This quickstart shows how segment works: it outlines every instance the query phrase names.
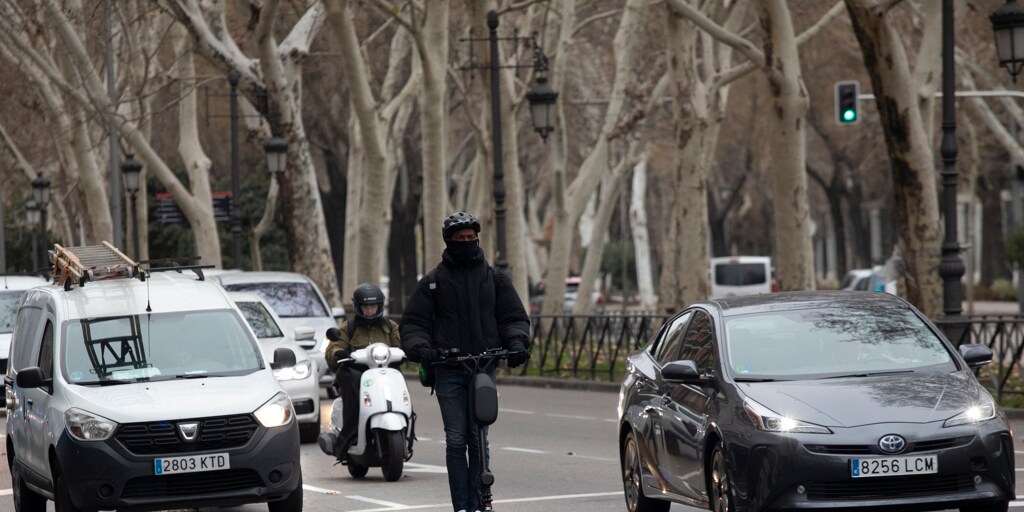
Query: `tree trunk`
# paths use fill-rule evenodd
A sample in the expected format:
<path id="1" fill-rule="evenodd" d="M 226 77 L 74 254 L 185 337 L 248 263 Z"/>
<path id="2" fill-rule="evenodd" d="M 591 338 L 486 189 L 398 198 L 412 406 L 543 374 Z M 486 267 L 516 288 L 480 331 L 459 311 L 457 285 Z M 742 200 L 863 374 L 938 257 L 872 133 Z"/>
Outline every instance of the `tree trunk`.
<path id="1" fill-rule="evenodd" d="M 449 13 L 449 2 L 427 2 L 426 7 L 426 19 L 417 47 L 423 73 L 423 85 L 420 96 L 420 131 L 422 139 L 423 191 L 422 201 L 424 224 L 424 257 L 427 262 L 439 261 L 444 245 L 441 234 L 441 225 L 445 217 L 450 214 L 446 181 L 446 118 L 447 114 L 445 81 L 447 66 L 448 47 L 447 28 Z M 432 267 L 433 263 L 428 263 L 426 267 Z"/>
<path id="2" fill-rule="evenodd" d="M 656 307 L 658 299 L 654 288 L 651 264 L 651 257 L 645 200 L 647 191 L 647 158 L 645 154 L 640 162 L 633 168 L 632 193 L 629 212 L 630 220 L 630 230 L 633 237 L 638 293 L 641 308 L 646 311 L 652 310 Z"/>
<path id="3" fill-rule="evenodd" d="M 905 297 L 928 317 L 937 318 L 942 312 L 942 291 L 938 268 L 940 257 L 941 237 L 933 155 L 928 134 L 924 132 L 922 119 L 902 40 L 889 18 L 873 0 L 845 0 L 872 84 L 892 168 L 896 223 L 900 230 L 899 247 L 907 268 L 908 276 Z"/>
<path id="4" fill-rule="evenodd" d="M 759 0 L 761 17 L 767 33 L 764 45 L 768 77 L 773 99 L 773 125 L 771 136 L 773 180 L 773 221 L 776 277 L 780 291 L 815 289 L 813 251 L 810 234 L 810 218 L 807 195 L 806 158 L 806 115 L 808 107 L 807 92 L 803 83 L 795 34 L 790 13 L 785 0 Z"/>

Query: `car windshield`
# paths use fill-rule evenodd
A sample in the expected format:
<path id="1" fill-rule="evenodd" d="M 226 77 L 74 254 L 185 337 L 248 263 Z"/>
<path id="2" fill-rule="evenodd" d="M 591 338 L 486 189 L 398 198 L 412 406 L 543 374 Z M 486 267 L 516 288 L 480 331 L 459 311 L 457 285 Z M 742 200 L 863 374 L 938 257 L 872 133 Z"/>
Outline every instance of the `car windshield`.
<path id="1" fill-rule="evenodd" d="M 7 334 L 12 333 L 15 316 L 16 316 L 18 303 L 20 299 L 26 292 L 26 290 L 0 291 L 0 334 Z"/>
<path id="2" fill-rule="evenodd" d="M 881 306 L 877 307 L 804 309 L 737 316 L 726 320 L 726 348 L 730 372 L 734 377 L 743 379 L 774 378 L 795 380 L 906 371 L 954 371 L 956 367 L 951 356 L 942 342 L 919 317 L 910 310 Z"/>
<path id="3" fill-rule="evenodd" d="M 71 321 L 65 324 L 63 337 L 62 370 L 66 379 L 73 384 L 98 385 L 138 381 L 237 375 L 243 375 L 262 369 L 262 364 L 257 346 L 236 312 L 227 309 L 110 317 Z"/>
<path id="4" fill-rule="evenodd" d="M 734 286 L 745 286 L 765 283 L 767 281 L 766 270 L 766 265 L 762 263 L 729 263 L 715 265 L 715 283 L 719 285 Z"/>
<path id="5" fill-rule="evenodd" d="M 244 317 L 254 332 L 258 339 L 283 337 L 282 332 L 269 311 L 259 302 L 236 302 Z"/>
<path id="6" fill-rule="evenodd" d="M 309 283 L 287 282 L 274 282 L 272 283 L 245 283 L 226 285 L 225 288 L 230 291 L 247 291 L 256 293 L 271 306 L 280 318 L 317 317 L 330 317 L 329 313 L 313 286 Z"/>

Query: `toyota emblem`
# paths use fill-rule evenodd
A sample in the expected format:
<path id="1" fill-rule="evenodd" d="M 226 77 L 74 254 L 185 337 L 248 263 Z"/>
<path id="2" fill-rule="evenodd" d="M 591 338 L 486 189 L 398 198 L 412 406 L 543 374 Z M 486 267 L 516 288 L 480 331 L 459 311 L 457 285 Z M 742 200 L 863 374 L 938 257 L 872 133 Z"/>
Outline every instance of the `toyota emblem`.
<path id="1" fill-rule="evenodd" d="M 879 441 L 878 445 L 882 452 L 889 454 L 897 454 L 903 451 L 906 446 L 906 441 L 902 436 L 894 434 L 884 435 Z"/>

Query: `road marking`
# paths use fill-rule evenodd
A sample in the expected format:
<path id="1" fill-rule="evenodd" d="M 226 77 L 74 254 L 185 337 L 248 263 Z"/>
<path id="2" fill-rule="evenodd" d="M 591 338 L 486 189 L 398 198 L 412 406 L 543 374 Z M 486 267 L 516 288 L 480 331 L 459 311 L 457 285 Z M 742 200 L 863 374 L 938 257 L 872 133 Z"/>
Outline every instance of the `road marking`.
<path id="1" fill-rule="evenodd" d="M 13 490 L 11 489 L 2 489 L 4 490 L 0 490 L 0 496 L 12 495 L 13 494 Z"/>
<path id="2" fill-rule="evenodd" d="M 306 484 L 303 484 L 303 489 L 307 491 L 315 492 L 323 494 L 334 495 L 341 494 L 341 492 L 328 489 L 321 488 Z"/>
<path id="3" fill-rule="evenodd" d="M 510 447 L 502 447 L 499 449 L 503 450 L 519 452 L 537 454 L 544 454 L 549 452 L 539 450 L 522 448 Z"/>
<path id="4" fill-rule="evenodd" d="M 512 409 L 502 408 L 499 410 L 504 413 L 523 414 L 527 415 L 531 415 L 536 414 L 532 411 Z"/>
<path id="5" fill-rule="evenodd" d="M 575 454 L 571 454 L 572 457 L 584 459 L 593 460 L 604 462 L 619 462 L 618 458 L 609 457 L 589 456 Z"/>
<path id="6" fill-rule="evenodd" d="M 600 418 L 588 416 L 572 415 L 552 413 L 545 413 L 544 415 L 549 417 L 567 419 L 573 419 L 591 421 L 604 421 Z"/>
<path id="7" fill-rule="evenodd" d="M 347 495 L 346 498 L 384 506 L 390 509 L 396 509 L 400 510 L 408 508 L 407 506 L 402 504 L 360 496 L 354 495 Z"/>
<path id="8" fill-rule="evenodd" d="M 447 472 L 446 467 L 442 466 L 422 464 L 417 463 L 405 462 L 405 472 L 434 473 L 446 474 Z"/>
<path id="9" fill-rule="evenodd" d="M 546 496 L 527 498 L 500 500 L 493 500 L 494 505 L 502 504 L 544 501 L 563 500 L 597 497 L 602 497 L 619 496 L 623 495 L 623 491 L 616 491 L 614 492 L 565 495 Z M 408 506 L 401 506 L 390 508 L 380 508 L 356 510 L 350 512 L 386 512 L 398 510 L 450 509 L 452 504 L 448 503 L 442 504 L 432 504 Z"/>

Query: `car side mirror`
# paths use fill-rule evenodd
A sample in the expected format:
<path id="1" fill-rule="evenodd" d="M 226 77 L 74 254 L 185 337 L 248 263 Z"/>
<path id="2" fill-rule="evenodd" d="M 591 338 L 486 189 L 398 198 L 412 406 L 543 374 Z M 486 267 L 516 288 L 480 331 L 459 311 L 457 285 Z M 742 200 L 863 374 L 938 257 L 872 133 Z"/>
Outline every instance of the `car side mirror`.
<path id="1" fill-rule="evenodd" d="M 274 359 L 270 365 L 272 369 L 293 368 L 296 364 L 296 356 L 292 349 L 288 348 L 277 348 L 274 352 Z"/>
<path id="2" fill-rule="evenodd" d="M 976 368 L 987 365 L 992 362 L 992 351 L 988 346 L 980 344 L 963 344 L 959 346 L 959 350 L 962 356 L 969 368 Z"/>
<path id="3" fill-rule="evenodd" d="M 294 331 L 294 337 L 295 341 L 305 341 L 314 340 L 315 336 L 315 329 L 308 327 L 297 327 Z"/>
<path id="4" fill-rule="evenodd" d="M 42 371 L 39 367 L 29 367 L 18 372 L 16 378 L 16 383 L 19 388 L 26 389 L 43 387 L 49 385 L 49 380 L 44 378 Z"/>
<path id="5" fill-rule="evenodd" d="M 333 318 L 338 319 L 344 318 L 345 314 L 344 309 L 339 307 L 332 307 L 331 310 L 331 314 Z"/>
<path id="6" fill-rule="evenodd" d="M 673 382 L 678 382 L 686 384 L 696 384 L 703 385 L 709 383 L 709 379 L 701 376 L 698 369 L 695 361 L 689 360 L 673 361 L 665 365 L 662 369 L 662 376 L 666 381 Z"/>

